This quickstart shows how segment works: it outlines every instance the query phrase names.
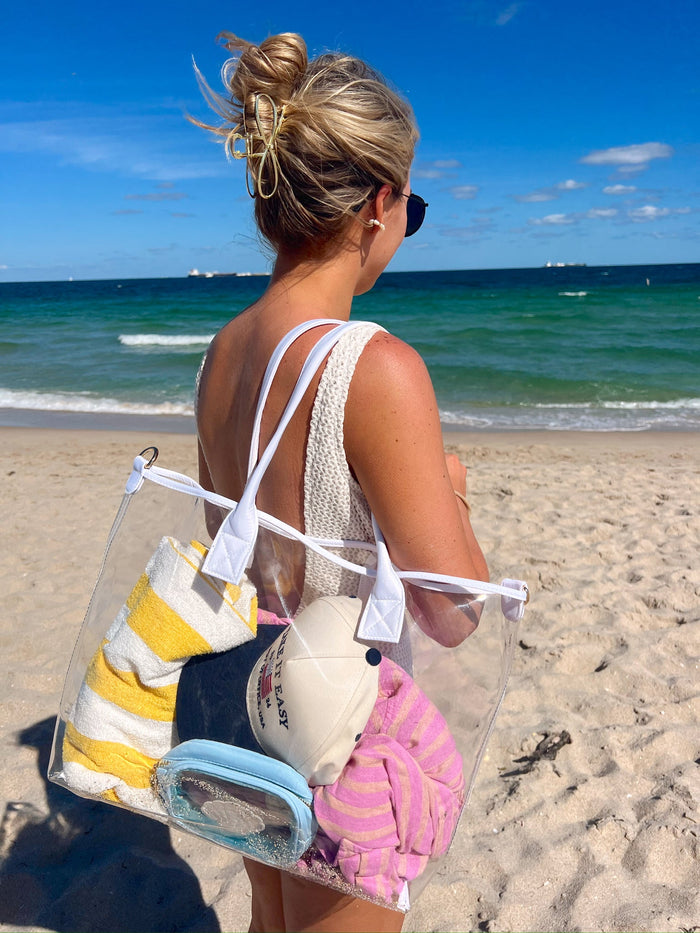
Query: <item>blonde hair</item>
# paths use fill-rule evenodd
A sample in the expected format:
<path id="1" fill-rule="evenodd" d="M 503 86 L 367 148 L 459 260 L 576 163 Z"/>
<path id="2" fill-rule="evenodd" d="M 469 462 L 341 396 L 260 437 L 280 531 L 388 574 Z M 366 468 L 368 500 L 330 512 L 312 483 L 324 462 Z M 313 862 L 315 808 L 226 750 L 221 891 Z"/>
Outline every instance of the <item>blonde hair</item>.
<path id="1" fill-rule="evenodd" d="M 226 122 L 218 126 L 192 121 L 222 137 L 229 155 L 247 160 L 247 182 L 255 203 L 255 216 L 259 231 L 277 249 L 321 251 L 338 238 L 349 220 L 385 184 L 396 194 L 401 193 L 407 181 L 418 135 L 410 105 L 387 85 L 383 77 L 360 59 L 338 53 L 326 53 L 309 62 L 304 40 L 293 32 L 272 36 L 256 46 L 227 32 L 218 37 L 227 49 L 237 54 L 222 67 L 222 79 L 229 93 L 225 96 L 214 93 L 197 71 L 204 97 Z"/>

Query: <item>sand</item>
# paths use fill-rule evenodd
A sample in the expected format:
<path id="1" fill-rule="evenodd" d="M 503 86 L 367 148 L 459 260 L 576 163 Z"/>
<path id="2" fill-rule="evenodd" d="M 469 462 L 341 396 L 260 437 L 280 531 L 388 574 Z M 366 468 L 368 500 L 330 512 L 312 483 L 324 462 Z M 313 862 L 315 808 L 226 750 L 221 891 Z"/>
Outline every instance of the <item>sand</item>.
<path id="1" fill-rule="evenodd" d="M 700 651 L 700 434 L 579 434 L 551 433 L 445 435 L 446 444 L 467 462 L 474 525 L 496 580 L 505 575 L 527 579 L 532 590 L 508 691 L 477 784 L 449 858 L 405 919 L 405 931 L 452 930 L 546 931 L 587 930 L 681 931 L 700 928 L 699 811 L 700 716 L 698 662 Z M 189 435 L 113 431 L 0 428 L 1 515 L 5 550 L 0 561 L 0 742 L 0 930 L 166 931 L 246 930 L 250 895 L 240 860 L 222 849 L 113 808 L 78 799 L 45 780 L 48 753 L 65 669 L 97 574 L 106 538 L 133 455 L 152 442 L 159 444 L 163 466 L 194 472 L 194 443 Z"/>

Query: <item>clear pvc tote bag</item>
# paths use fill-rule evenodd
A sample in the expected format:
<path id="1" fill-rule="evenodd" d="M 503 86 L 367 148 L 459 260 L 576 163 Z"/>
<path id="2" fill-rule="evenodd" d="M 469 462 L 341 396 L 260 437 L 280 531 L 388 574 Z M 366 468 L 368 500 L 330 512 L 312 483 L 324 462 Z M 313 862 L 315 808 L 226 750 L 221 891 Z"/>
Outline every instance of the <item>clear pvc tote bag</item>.
<path id="1" fill-rule="evenodd" d="M 171 824 L 263 862 L 395 909 L 406 910 L 450 847 L 504 693 L 528 591 L 523 581 L 507 580 L 495 584 L 395 568 L 376 522 L 374 541 L 313 539 L 256 507 L 257 490 L 281 436 L 310 381 L 350 322 L 325 333 L 311 352 L 273 437 L 258 459 L 251 454 L 248 482 L 238 503 L 206 490 L 190 477 L 159 467 L 153 447 L 136 457 L 107 544 L 103 564 L 67 671 L 49 769 L 50 779 L 83 796 L 121 806 Z M 351 585 L 303 603 L 303 568 L 309 556 L 343 569 Z M 263 382 L 251 449 L 257 451 L 262 410 L 278 364 L 295 336 L 322 320 L 294 329 L 277 348 Z"/>

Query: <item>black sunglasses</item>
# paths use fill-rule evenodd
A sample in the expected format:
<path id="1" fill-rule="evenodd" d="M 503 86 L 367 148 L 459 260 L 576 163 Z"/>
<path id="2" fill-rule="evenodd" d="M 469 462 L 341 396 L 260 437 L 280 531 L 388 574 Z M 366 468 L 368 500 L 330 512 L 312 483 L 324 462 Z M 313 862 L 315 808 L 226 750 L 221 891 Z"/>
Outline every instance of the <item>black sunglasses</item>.
<path id="1" fill-rule="evenodd" d="M 413 193 L 408 195 L 400 194 L 400 197 L 407 197 L 407 220 L 405 237 L 410 237 L 418 231 L 423 223 L 425 217 L 426 209 L 429 206 L 427 202 L 417 194 Z"/>

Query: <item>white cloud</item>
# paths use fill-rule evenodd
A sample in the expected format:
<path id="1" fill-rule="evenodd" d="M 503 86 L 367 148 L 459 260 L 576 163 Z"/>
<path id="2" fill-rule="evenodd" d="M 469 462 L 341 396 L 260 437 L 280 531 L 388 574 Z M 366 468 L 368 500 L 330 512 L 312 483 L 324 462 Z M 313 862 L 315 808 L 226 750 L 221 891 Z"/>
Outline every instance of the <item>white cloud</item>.
<path id="1" fill-rule="evenodd" d="M 657 218 L 668 216 L 671 212 L 669 208 L 662 208 L 652 205 L 644 205 L 645 206 L 629 211 L 629 215 L 633 220 L 640 221 L 645 221 L 659 219 Z"/>
<path id="2" fill-rule="evenodd" d="M 461 185 L 450 188 L 450 192 L 455 199 L 460 200 L 469 200 L 474 199 L 479 189 L 477 185 Z"/>
<path id="3" fill-rule="evenodd" d="M 496 25 L 502 26 L 510 22 L 519 11 L 522 5 L 520 2 L 514 2 L 498 14 L 495 21 Z"/>
<path id="4" fill-rule="evenodd" d="M 631 194 L 637 190 L 636 186 L 630 186 L 619 184 L 610 185 L 603 188 L 603 193 L 610 195 L 620 195 Z"/>
<path id="5" fill-rule="evenodd" d="M 524 195 L 514 195 L 515 200 L 521 203 L 534 203 L 545 202 L 557 199 L 559 196 L 556 192 L 551 189 L 539 189 Z"/>
<path id="6" fill-rule="evenodd" d="M 454 7 L 459 19 L 463 19 L 471 23 L 475 23 L 480 26 L 489 27 L 496 26 L 501 27 L 507 25 L 521 10 L 526 5 L 520 0 L 514 0 L 509 4 L 503 6 L 504 0 L 464 0 L 452 0 L 450 6 Z"/>
<path id="7" fill-rule="evenodd" d="M 531 226 L 544 227 L 558 227 L 575 224 L 587 220 L 611 220 L 617 217 L 616 223 L 622 223 L 631 221 L 635 223 L 644 223 L 678 215 L 684 215 L 692 213 L 691 208 L 687 207 L 674 208 L 662 207 L 648 204 L 638 208 L 632 209 L 623 214 L 616 208 L 592 208 L 584 212 L 560 213 L 550 214 L 540 218 L 530 218 L 528 222 Z"/>
<path id="8" fill-rule="evenodd" d="M 493 221 L 487 217 L 476 217 L 470 224 L 463 226 L 454 226 L 442 225 L 437 228 L 441 236 L 461 239 L 478 240 L 488 238 L 494 228 Z"/>
<path id="9" fill-rule="evenodd" d="M 197 145 L 197 155 L 192 154 L 195 145 L 187 135 L 183 136 L 183 118 L 179 115 L 120 116 L 110 115 L 60 118 L 48 120 L 6 122 L 0 125 L 0 151 L 15 153 L 34 153 L 52 156 L 59 164 L 79 166 L 87 169 L 161 181 L 221 176 L 227 173 L 225 159 L 211 147 L 212 158 L 203 157 Z"/>
<path id="10" fill-rule="evenodd" d="M 621 165 L 617 167 L 617 172 L 619 175 L 630 176 L 640 174 L 648 169 L 648 163 L 642 163 L 644 164 L 628 165 Z"/>
<path id="11" fill-rule="evenodd" d="M 449 177 L 453 177 L 456 169 L 460 167 L 461 163 L 453 158 L 446 160 L 437 160 L 421 163 L 411 171 L 412 178 L 425 179 L 430 179 L 434 180 Z"/>
<path id="12" fill-rule="evenodd" d="M 186 193 L 168 190 L 161 190 L 161 191 L 142 194 L 128 194 L 124 196 L 126 200 L 163 201 L 168 201 L 181 200 L 188 197 Z"/>
<path id="13" fill-rule="evenodd" d="M 531 218 L 528 222 L 534 225 L 566 225 L 574 223 L 578 219 L 576 215 L 570 214 L 554 213 L 541 218 Z"/>
<path id="14" fill-rule="evenodd" d="M 537 189 L 527 194 L 514 196 L 515 200 L 521 203 L 532 203 L 545 202 L 558 199 L 561 191 L 569 191 L 581 189 L 587 187 L 585 183 L 576 181 L 571 179 L 560 182 L 552 186 L 548 186 Z"/>
<path id="15" fill-rule="evenodd" d="M 646 165 L 651 159 L 668 158 L 673 155 L 673 149 L 669 145 L 658 142 L 650 142 L 646 143 L 619 147 L 614 147 L 603 150 L 594 150 L 579 161 L 586 164 L 601 165 L 632 166 Z"/>
<path id="16" fill-rule="evenodd" d="M 148 248 L 148 252 L 155 255 L 166 254 L 170 253 L 178 249 L 179 245 L 175 243 L 171 243 L 170 245 L 166 246 L 156 247 L 152 247 Z"/>
<path id="17" fill-rule="evenodd" d="M 690 208 L 686 207 L 673 209 L 666 207 L 658 207 L 654 205 L 646 205 L 629 211 L 628 216 L 635 222 L 647 222 L 674 215 L 681 215 L 691 213 Z"/>
<path id="18" fill-rule="evenodd" d="M 608 219 L 617 215 L 618 211 L 614 208 L 593 208 L 585 212 L 563 213 L 551 214 L 541 218 L 530 218 L 528 222 L 532 225 L 539 226 L 561 226 L 574 224 L 586 219 Z"/>

